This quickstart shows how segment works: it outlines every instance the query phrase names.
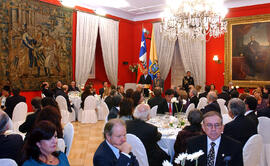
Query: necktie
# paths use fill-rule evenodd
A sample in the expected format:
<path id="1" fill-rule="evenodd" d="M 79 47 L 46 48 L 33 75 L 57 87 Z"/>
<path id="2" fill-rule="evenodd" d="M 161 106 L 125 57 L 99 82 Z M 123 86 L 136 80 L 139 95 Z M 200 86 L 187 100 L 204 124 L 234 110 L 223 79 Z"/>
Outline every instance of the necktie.
<path id="1" fill-rule="evenodd" d="M 207 166 L 214 166 L 215 154 L 215 150 L 214 149 L 215 143 L 213 142 L 211 142 L 211 147 L 208 154 L 207 159 Z"/>
<path id="2" fill-rule="evenodd" d="M 172 115 L 172 107 L 170 102 L 169 105 L 169 114 Z"/>

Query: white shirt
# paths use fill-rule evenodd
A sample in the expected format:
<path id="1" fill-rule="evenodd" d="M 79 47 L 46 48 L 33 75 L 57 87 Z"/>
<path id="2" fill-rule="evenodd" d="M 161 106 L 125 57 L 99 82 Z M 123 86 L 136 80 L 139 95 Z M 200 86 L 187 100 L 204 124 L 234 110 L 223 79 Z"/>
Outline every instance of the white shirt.
<path id="1" fill-rule="evenodd" d="M 172 103 L 169 103 L 167 101 L 168 106 L 168 110 L 170 108 L 170 104 L 171 104 L 171 109 L 173 113 L 173 107 Z"/>
<path id="2" fill-rule="evenodd" d="M 252 110 L 248 110 L 250 111 L 246 111 L 244 115 L 246 116 L 250 113 L 254 111 Z"/>
<path id="3" fill-rule="evenodd" d="M 220 144 L 221 138 L 221 136 L 214 141 L 212 141 L 207 135 L 207 157 L 211 148 L 211 143 L 214 142 L 215 144 L 214 149 L 215 153 L 214 166 L 216 162 L 217 152 L 218 154 L 218 149 Z"/>

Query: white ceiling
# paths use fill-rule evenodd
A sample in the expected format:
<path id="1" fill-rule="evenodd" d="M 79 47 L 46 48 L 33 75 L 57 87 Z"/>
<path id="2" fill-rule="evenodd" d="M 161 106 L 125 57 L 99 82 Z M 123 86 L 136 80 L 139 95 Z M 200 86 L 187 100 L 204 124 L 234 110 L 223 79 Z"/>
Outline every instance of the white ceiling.
<path id="1" fill-rule="evenodd" d="M 138 21 L 156 18 L 160 18 L 162 12 L 163 12 L 166 5 L 166 0 L 76 0 L 77 5 L 80 6 L 88 8 L 94 10 L 100 8 L 104 9 L 107 13 L 115 16 L 134 21 Z M 270 3 L 270 0 L 225 0 L 224 4 L 225 4 L 226 7 L 231 8 L 246 6 L 249 6 L 259 4 Z"/>

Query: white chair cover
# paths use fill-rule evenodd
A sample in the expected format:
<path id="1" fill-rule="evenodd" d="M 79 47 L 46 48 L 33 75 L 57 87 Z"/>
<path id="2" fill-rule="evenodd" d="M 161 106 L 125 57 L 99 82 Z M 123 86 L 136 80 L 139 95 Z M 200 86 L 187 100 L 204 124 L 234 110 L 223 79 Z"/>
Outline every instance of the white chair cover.
<path id="1" fill-rule="evenodd" d="M 186 111 L 185 116 L 187 117 L 190 111 L 195 108 L 195 104 L 194 103 L 190 103 Z"/>
<path id="2" fill-rule="evenodd" d="M 217 101 L 219 105 L 219 106 L 224 105 L 225 105 L 225 101 L 226 102 L 224 99 L 219 98 L 218 100 L 217 98 Z"/>
<path id="3" fill-rule="evenodd" d="M 201 97 L 199 100 L 199 102 L 197 106 L 197 110 L 198 108 L 199 110 L 203 108 L 207 105 L 207 98 L 205 97 Z"/>
<path id="4" fill-rule="evenodd" d="M 58 138 L 57 147 L 57 151 L 61 151 L 61 152 L 65 153 L 65 149 L 66 147 L 64 139 L 60 138 Z"/>
<path id="5" fill-rule="evenodd" d="M 64 128 L 64 134 L 63 132 L 64 138 L 64 139 L 66 146 L 66 156 L 68 156 L 70 152 L 73 140 L 74 134 L 74 128 L 72 124 L 71 123 L 67 123 Z"/>
<path id="6" fill-rule="evenodd" d="M 258 129 L 258 135 L 259 133 L 262 137 L 264 146 L 264 155 L 262 159 L 263 161 L 263 165 L 267 166 L 270 165 L 270 131 L 269 133 L 270 125 L 270 118 L 264 117 L 259 117 L 258 120 L 259 120 Z"/>
<path id="7" fill-rule="evenodd" d="M 232 121 L 232 118 L 227 114 L 222 114 L 223 122 L 224 125 Z"/>
<path id="8" fill-rule="evenodd" d="M 96 123 L 97 121 L 97 114 L 95 109 L 96 109 L 97 102 L 94 96 L 88 96 L 85 100 L 84 104 L 84 108 L 81 114 L 81 122 L 84 123 Z"/>
<path id="9" fill-rule="evenodd" d="M 75 108 L 71 108 L 72 112 L 70 113 L 69 111 L 69 122 L 77 121 L 76 120 L 76 113 L 74 109 Z"/>
<path id="10" fill-rule="evenodd" d="M 63 124 L 67 124 L 69 121 L 69 117 L 70 113 L 68 111 L 66 99 L 62 96 L 60 95 L 56 97 L 56 101 L 58 104 L 61 114 L 62 118 L 61 121 Z"/>
<path id="11" fill-rule="evenodd" d="M 27 114 L 27 104 L 25 102 L 21 102 L 17 104 L 14 109 L 12 117 L 12 121 L 15 122 L 22 121 L 24 122 L 26 118 Z"/>
<path id="12" fill-rule="evenodd" d="M 1 166 L 17 166 L 17 163 L 12 159 L 6 158 L 2 158 L 4 159 L 0 159 Z"/>
<path id="13" fill-rule="evenodd" d="M 104 101 L 100 101 L 102 102 L 98 105 L 97 110 L 98 110 L 97 113 L 98 120 L 105 120 L 107 117 L 109 113 L 109 110 L 107 105 Z"/>
<path id="14" fill-rule="evenodd" d="M 126 135 L 127 141 L 132 147 L 132 152 L 136 157 L 136 158 L 138 161 L 140 166 L 149 166 L 148 160 L 145 148 L 143 144 L 140 139 L 136 136 L 132 134 L 128 134 Z"/>
<path id="15" fill-rule="evenodd" d="M 153 107 L 152 107 L 150 111 L 150 118 L 151 118 L 155 117 L 157 113 L 158 105 L 157 105 Z"/>
<path id="16" fill-rule="evenodd" d="M 228 114 L 228 110 L 225 104 L 226 101 L 223 99 L 217 99 L 217 101 L 219 105 L 221 110 L 221 114 Z"/>
<path id="17" fill-rule="evenodd" d="M 256 134 L 249 138 L 245 145 L 244 144 L 243 151 L 243 158 L 244 166 L 261 166 L 261 158 L 263 154 L 263 145 L 262 136 L 258 134 Z"/>

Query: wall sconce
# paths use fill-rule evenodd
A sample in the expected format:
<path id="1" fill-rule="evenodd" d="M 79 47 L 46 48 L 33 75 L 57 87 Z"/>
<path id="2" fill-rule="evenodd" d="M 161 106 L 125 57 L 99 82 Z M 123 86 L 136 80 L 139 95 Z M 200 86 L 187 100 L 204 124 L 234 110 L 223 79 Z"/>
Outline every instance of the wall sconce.
<path id="1" fill-rule="evenodd" d="M 218 56 L 219 55 L 214 55 L 213 60 L 215 62 L 219 64 L 223 63 L 221 62 L 223 61 L 219 59 Z"/>

